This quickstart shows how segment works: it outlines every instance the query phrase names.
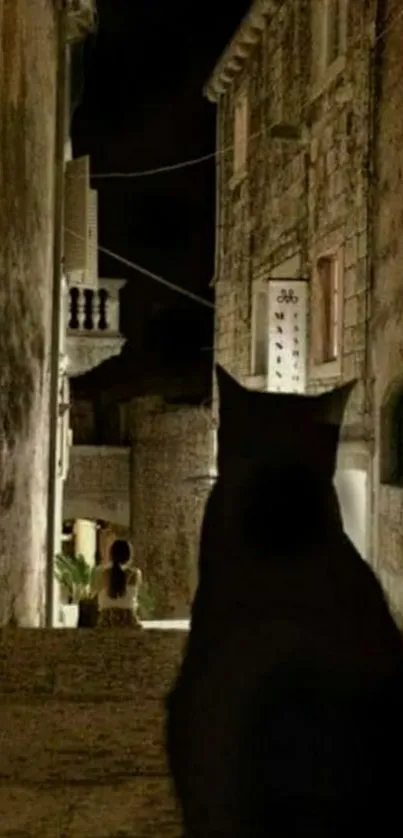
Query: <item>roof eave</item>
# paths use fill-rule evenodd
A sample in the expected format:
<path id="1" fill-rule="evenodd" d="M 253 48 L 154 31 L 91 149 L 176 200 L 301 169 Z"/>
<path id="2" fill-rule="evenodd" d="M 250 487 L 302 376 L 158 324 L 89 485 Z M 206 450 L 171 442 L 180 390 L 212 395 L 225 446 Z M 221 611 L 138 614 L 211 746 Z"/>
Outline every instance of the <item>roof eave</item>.
<path id="1" fill-rule="evenodd" d="M 219 99 L 227 89 L 235 77 L 242 69 L 246 60 L 254 46 L 258 42 L 261 32 L 265 27 L 267 18 L 273 14 L 278 7 L 279 0 L 255 0 L 251 8 L 241 23 L 215 67 L 213 72 L 203 89 L 203 94 L 210 102 L 217 103 Z"/>

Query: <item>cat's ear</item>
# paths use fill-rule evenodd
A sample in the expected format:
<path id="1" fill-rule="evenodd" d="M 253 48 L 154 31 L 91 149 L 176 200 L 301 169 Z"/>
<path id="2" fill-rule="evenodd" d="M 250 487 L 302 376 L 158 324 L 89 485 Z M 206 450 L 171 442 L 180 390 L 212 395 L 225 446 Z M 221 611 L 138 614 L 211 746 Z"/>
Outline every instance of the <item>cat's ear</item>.
<path id="1" fill-rule="evenodd" d="M 350 395 L 358 380 L 355 379 L 339 387 L 335 388 L 316 397 L 317 404 L 319 408 L 319 419 L 327 424 L 340 426 L 343 420 L 344 414 Z"/>
<path id="2" fill-rule="evenodd" d="M 220 411 L 233 407 L 237 403 L 244 392 L 244 388 L 239 384 L 237 380 L 226 371 L 223 367 L 216 363 L 215 369 L 217 381 L 219 397 Z"/>

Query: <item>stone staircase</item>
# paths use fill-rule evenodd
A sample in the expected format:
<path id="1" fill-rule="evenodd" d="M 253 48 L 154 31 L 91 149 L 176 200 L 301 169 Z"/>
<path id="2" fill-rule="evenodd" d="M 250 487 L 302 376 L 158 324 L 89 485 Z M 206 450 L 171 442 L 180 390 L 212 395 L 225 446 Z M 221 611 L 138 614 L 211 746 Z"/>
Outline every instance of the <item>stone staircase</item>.
<path id="1" fill-rule="evenodd" d="M 177 669 L 186 636 L 183 631 L 147 631 L 31 630 L 20 630 L 0 632 L 0 838 L 181 838 L 180 819 L 173 796 L 165 758 L 163 739 L 164 697 Z"/>

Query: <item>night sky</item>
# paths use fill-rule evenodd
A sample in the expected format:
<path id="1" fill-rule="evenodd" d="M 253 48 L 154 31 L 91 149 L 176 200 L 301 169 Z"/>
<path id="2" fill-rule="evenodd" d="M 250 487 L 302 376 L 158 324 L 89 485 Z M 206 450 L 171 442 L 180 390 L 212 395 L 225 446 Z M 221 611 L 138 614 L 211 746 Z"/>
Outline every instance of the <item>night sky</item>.
<path id="1" fill-rule="evenodd" d="M 98 0 L 99 29 L 94 42 L 87 45 L 85 60 L 85 86 L 83 98 L 73 119 L 73 142 L 75 155 L 90 153 L 93 174 L 140 171 L 169 165 L 213 152 L 215 144 L 215 108 L 202 97 L 202 88 L 218 58 L 250 4 L 247 0 L 232 0 L 231 4 L 209 0 L 195 6 L 164 0 Z M 212 299 L 210 284 L 213 275 L 214 233 L 214 160 L 178 171 L 133 179 L 93 179 L 93 187 L 99 190 L 99 244 L 205 297 Z M 119 371 L 150 369 L 150 374 L 170 375 L 185 367 L 189 373 L 211 363 L 211 353 L 201 349 L 212 345 L 212 313 L 112 260 L 100 255 L 100 276 L 125 277 L 129 284 L 123 293 L 122 328 L 128 339 L 128 346 L 119 362 L 108 362 L 91 380 L 106 380 L 108 368 L 114 381 Z"/>

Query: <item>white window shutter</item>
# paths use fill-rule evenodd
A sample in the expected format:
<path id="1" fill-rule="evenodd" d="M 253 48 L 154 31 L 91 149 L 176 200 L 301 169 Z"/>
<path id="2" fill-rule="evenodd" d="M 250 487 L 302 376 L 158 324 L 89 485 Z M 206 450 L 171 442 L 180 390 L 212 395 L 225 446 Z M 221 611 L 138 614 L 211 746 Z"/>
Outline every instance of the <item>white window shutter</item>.
<path id="1" fill-rule="evenodd" d="M 61 379 L 59 393 L 59 397 L 60 413 L 58 425 L 58 475 L 65 481 L 67 477 L 69 461 L 69 450 L 70 430 L 69 426 L 70 412 L 69 406 L 70 398 L 70 388 L 68 374 L 64 372 Z"/>
<path id="2" fill-rule="evenodd" d="M 68 407 L 64 416 L 63 433 L 63 470 L 62 475 L 64 480 L 67 480 L 69 466 L 70 444 L 70 429 L 69 425 L 70 417 L 70 408 Z M 66 373 L 63 380 L 63 395 L 64 403 L 68 405 L 70 404 L 70 387 L 68 375 Z"/>
<path id="3" fill-rule="evenodd" d="M 94 289 L 98 287 L 98 193 L 94 190 L 89 190 L 88 203 L 88 219 L 87 242 L 87 273 L 85 281 L 85 285 L 90 288 Z"/>
<path id="4" fill-rule="evenodd" d="M 65 230 L 64 237 L 64 258 L 65 270 L 67 274 L 75 274 L 75 281 L 79 280 L 76 274 L 81 273 L 81 281 L 84 285 L 88 268 L 88 239 L 89 217 L 89 200 L 90 192 L 89 187 L 90 159 L 88 155 L 83 157 L 74 159 L 66 163 L 65 182 L 64 223 Z"/>
<path id="5" fill-rule="evenodd" d="M 252 319 L 251 336 L 252 340 L 251 351 L 251 373 L 253 377 L 262 377 L 267 376 L 268 368 L 269 336 L 268 301 L 268 290 L 265 283 L 254 281 L 252 301 Z"/>

